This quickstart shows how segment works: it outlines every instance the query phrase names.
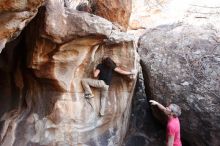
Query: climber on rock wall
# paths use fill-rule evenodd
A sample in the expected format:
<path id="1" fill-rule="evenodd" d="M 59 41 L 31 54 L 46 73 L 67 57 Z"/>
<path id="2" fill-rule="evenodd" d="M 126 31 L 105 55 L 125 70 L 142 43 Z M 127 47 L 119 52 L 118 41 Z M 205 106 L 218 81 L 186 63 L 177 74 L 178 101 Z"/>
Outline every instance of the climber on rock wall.
<path id="1" fill-rule="evenodd" d="M 180 134 L 180 123 L 178 118 L 181 114 L 181 110 L 179 106 L 175 104 L 171 104 L 167 107 L 165 107 L 161 104 L 156 101 L 152 100 L 150 100 L 151 105 L 155 105 L 162 111 L 167 115 L 168 119 L 166 132 L 167 138 L 166 136 L 166 141 L 167 145 L 165 146 L 182 146 Z"/>
<path id="2" fill-rule="evenodd" d="M 119 67 L 117 67 L 115 63 L 111 58 L 107 57 L 108 58 L 104 58 L 101 63 L 97 65 L 98 66 L 94 69 L 93 74 L 94 78 L 98 78 L 99 79 L 94 79 L 90 78 L 82 79 L 82 85 L 85 92 L 85 98 L 88 99 L 93 98 L 94 96 L 91 90 L 90 86 L 98 88 L 102 89 L 101 90 L 101 102 L 99 114 L 101 117 L 102 115 L 103 117 L 105 108 L 104 109 L 106 98 L 108 94 L 109 85 L 110 85 L 112 79 L 112 75 L 113 71 L 117 71 L 115 72 L 125 75 L 129 75 L 133 76 L 134 79 L 134 75 L 138 72 L 136 70 L 128 71 L 124 70 Z"/>

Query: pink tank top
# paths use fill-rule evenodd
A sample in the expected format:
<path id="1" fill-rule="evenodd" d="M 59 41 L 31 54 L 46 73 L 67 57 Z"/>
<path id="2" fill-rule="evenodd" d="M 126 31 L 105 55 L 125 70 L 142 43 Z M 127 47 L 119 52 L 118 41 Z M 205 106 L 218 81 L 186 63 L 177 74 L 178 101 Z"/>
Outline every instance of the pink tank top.
<path id="1" fill-rule="evenodd" d="M 181 140 L 180 137 L 180 123 L 178 118 L 171 118 L 168 120 L 166 133 L 167 135 L 167 139 L 168 141 L 168 137 L 169 135 L 174 136 L 174 145 L 172 146 L 182 146 Z"/>

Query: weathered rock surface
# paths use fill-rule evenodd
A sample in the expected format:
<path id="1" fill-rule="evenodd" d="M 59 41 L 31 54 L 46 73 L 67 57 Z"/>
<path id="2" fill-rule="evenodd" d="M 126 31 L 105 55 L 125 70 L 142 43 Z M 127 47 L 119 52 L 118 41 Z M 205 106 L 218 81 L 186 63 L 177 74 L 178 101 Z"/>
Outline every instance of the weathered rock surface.
<path id="1" fill-rule="evenodd" d="M 179 8 L 177 12 L 175 6 L 173 3 L 175 3 L 178 1 L 174 0 L 132 0 L 132 11 L 129 23 L 129 29 L 133 29 L 135 30 L 154 27 L 159 24 L 168 22 L 168 20 L 172 19 L 174 15 L 179 14 L 179 12 L 182 10 L 180 9 Z M 181 3 L 179 0 L 178 3 Z M 186 3 L 186 1 L 183 2 Z"/>
<path id="2" fill-rule="evenodd" d="M 43 0 L 22 0 L 18 1 L 14 0 L 1 0 L 0 5 L 0 10 L 1 14 L 3 12 L 14 12 L 12 11 L 16 12 L 23 11 L 36 10 L 36 8 L 38 8 L 40 4 L 41 4 L 45 1 Z"/>
<path id="3" fill-rule="evenodd" d="M 148 31 L 141 37 L 139 44 L 139 53 L 141 56 L 143 71 L 145 77 L 146 85 L 150 85 L 148 90 L 150 97 L 166 105 L 172 102 L 181 106 L 182 110 L 182 116 L 180 117 L 182 134 L 183 138 L 187 140 L 191 145 L 200 146 L 204 146 L 211 145 L 215 146 L 220 145 L 219 135 L 220 128 L 219 124 L 220 120 L 220 90 L 219 92 L 220 84 L 220 49 L 219 42 L 220 34 L 218 26 L 215 26 L 215 23 L 206 24 L 207 20 L 194 18 L 197 14 L 195 13 L 186 19 L 195 20 L 190 22 L 192 23 L 197 20 L 200 20 L 197 26 L 187 23 L 182 23 L 170 25 L 162 25 Z M 203 14 L 203 17 L 208 17 L 209 14 Z M 213 11 L 218 9 L 208 8 Z M 214 16 L 213 17 L 209 17 L 211 21 Z M 217 18 L 215 22 L 219 22 Z M 199 11 L 201 16 L 201 11 Z"/>
<path id="4" fill-rule="evenodd" d="M 18 1 L 12 0 L 4 0 L 0 1 L 0 18 L 1 16 L 0 25 L 0 53 L 4 47 L 6 43 L 12 40 L 18 36 L 23 29 L 33 18 L 37 13 L 37 9 L 43 4 L 44 0 L 22 0 Z"/>
<path id="5" fill-rule="evenodd" d="M 192 24 L 197 25 L 197 23 L 201 23 L 202 19 L 205 20 L 203 22 L 208 23 L 206 22 L 211 21 L 211 23 L 218 24 L 219 20 L 217 16 L 219 12 L 218 7 L 220 3 L 219 1 L 213 0 L 208 1 L 194 0 L 187 0 L 183 1 L 173 0 L 132 0 L 132 10 L 130 19 L 129 24 L 129 30 L 138 30 L 136 31 L 132 31 L 133 33 L 140 34 L 144 34 L 142 33 L 145 28 L 147 29 L 156 27 L 159 25 L 166 25 L 168 24 L 173 25 L 171 24 L 185 21 L 184 22 L 188 21 L 188 23 Z M 191 16 L 191 18 L 187 20 L 185 19 Z M 215 21 L 216 19 L 217 17 L 217 21 Z"/>
<path id="6" fill-rule="evenodd" d="M 70 8 L 75 6 L 69 6 L 61 0 L 48 0 L 45 7 L 41 9 L 38 15 L 28 26 L 24 35 L 26 36 L 23 45 L 23 52 L 26 52 L 23 59 L 23 68 L 16 80 L 14 81 L 21 94 L 13 96 L 20 98 L 19 104 L 16 109 L 10 110 L 1 117 L 1 137 L 0 142 L 1 146 L 6 146 L 47 145 L 51 146 L 66 145 L 113 146 L 121 144 L 127 130 L 128 122 L 130 114 L 131 102 L 135 81 L 117 74 L 114 74 L 105 107 L 105 116 L 99 118 L 98 113 L 100 106 L 100 93 L 99 89 L 93 88 L 95 98 L 88 100 L 84 99 L 84 92 L 81 85 L 81 79 L 91 77 L 93 68 L 100 62 L 103 56 L 109 56 L 121 67 L 128 70 L 137 68 L 138 58 L 132 37 L 121 32 L 110 22 L 100 17 L 84 12 L 80 12 Z"/>
<path id="7" fill-rule="evenodd" d="M 105 18 L 110 21 L 119 26 L 123 26 L 120 28 L 123 30 L 127 30 L 128 25 L 131 13 L 132 7 L 132 1 L 130 0 L 103 0 L 91 0 L 93 5 L 94 5 L 94 14 L 95 14 L 104 18 Z"/>

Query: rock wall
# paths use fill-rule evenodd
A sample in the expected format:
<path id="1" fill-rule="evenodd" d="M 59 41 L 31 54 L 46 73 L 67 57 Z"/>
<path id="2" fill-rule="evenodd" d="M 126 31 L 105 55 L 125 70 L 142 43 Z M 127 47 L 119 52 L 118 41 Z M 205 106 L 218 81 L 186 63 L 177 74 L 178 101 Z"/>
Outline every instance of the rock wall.
<path id="1" fill-rule="evenodd" d="M 132 9 L 132 0 L 113 0 L 109 1 L 97 0 L 91 0 L 91 1 L 94 6 L 94 13 L 99 16 L 103 17 L 112 22 L 116 25 L 120 27 L 120 29 L 124 31 L 127 30 L 129 22 Z"/>
<path id="2" fill-rule="evenodd" d="M 6 43 L 12 40 L 17 37 L 30 20 L 31 21 L 38 11 L 37 12 L 38 7 L 40 7 L 44 1 L 45 0 L 20 0 L 19 2 L 14 0 L 9 0 L 11 1 L 6 0 L 2 0 L 0 3 L 0 18 L 1 16 L 0 25 L 0 53 L 4 47 Z"/>
<path id="3" fill-rule="evenodd" d="M 12 84 L 15 84 L 18 95 L 13 95 L 19 98 L 19 103 L 15 108 L 11 109 L 1 117 L 1 135 L 0 144 L 3 146 L 48 145 L 52 146 L 61 145 L 88 145 L 103 146 L 120 145 L 126 133 L 130 114 L 131 103 L 134 87 L 136 81 L 124 76 L 115 73 L 109 91 L 105 107 L 105 114 L 102 118 L 98 114 L 100 106 L 100 89 L 92 88 L 95 95 L 94 99 L 86 100 L 84 97 L 84 92 L 81 85 L 81 79 L 90 77 L 94 67 L 101 61 L 102 57 L 109 56 L 115 61 L 117 65 L 125 69 L 129 70 L 137 68 L 138 64 L 138 57 L 133 40 L 133 36 L 120 32 L 110 21 L 95 15 L 73 9 L 78 4 L 60 0 L 47 0 L 44 7 L 41 7 L 38 14 L 25 30 L 22 38 L 21 47 L 23 53 L 21 60 L 23 66 L 19 69 L 20 73 L 14 81 L 12 78 Z M 15 71 L 12 67 L 11 72 Z"/>
<path id="4" fill-rule="evenodd" d="M 179 12 L 175 11 L 174 13 L 171 13 L 167 14 L 167 10 L 168 11 L 175 9 L 175 7 L 169 8 L 171 9 L 167 8 L 173 3 L 171 2 L 176 0 L 141 0 L 135 1 L 137 0 L 132 0 L 132 11 L 131 16 L 129 22 L 129 30 L 135 30 L 137 31 L 142 30 L 143 32 L 143 29 L 154 27 L 159 24 L 167 22 L 168 19 L 170 19 L 170 17 Z"/>
<path id="5" fill-rule="evenodd" d="M 148 98 L 157 100 L 166 105 L 172 102 L 179 104 L 183 111 L 181 118 L 181 125 L 183 146 L 204 146 L 211 145 L 216 146 L 220 145 L 219 138 L 219 96 L 219 53 L 219 1 L 213 1 L 185 0 L 182 4 L 177 0 L 146 0 L 132 1 L 133 10 L 131 10 L 131 0 L 110 1 L 88 0 L 46 0 L 10 1 L 2 0 L 0 4 L 1 27 L 0 34 L 0 117 L 0 145 L 5 146 L 37 146 L 78 145 L 101 146 L 123 145 L 130 146 L 137 145 L 160 146 L 164 145 L 165 137 L 165 127 L 159 126 L 152 116 L 148 102 Z M 98 114 L 100 107 L 100 90 L 92 88 L 96 97 L 87 101 L 84 97 L 84 92 L 81 85 L 81 79 L 90 77 L 94 67 L 101 61 L 102 57 L 109 56 L 121 67 L 128 70 L 138 68 L 138 56 L 135 49 L 134 36 L 121 32 L 130 29 L 142 29 L 149 28 L 139 41 L 139 51 L 146 90 L 145 91 L 141 73 L 136 88 L 134 86 L 136 81 L 131 78 L 114 73 L 105 108 L 105 116 L 101 118 Z M 91 9 L 91 13 L 76 10 L 77 6 L 82 2 L 87 4 Z M 153 109 L 155 117 L 165 126 L 165 120 Z M 128 129 L 127 137 L 124 142 L 122 141 Z M 135 91 L 134 98 L 132 96 Z M 129 121 L 130 126 L 128 130 Z"/>

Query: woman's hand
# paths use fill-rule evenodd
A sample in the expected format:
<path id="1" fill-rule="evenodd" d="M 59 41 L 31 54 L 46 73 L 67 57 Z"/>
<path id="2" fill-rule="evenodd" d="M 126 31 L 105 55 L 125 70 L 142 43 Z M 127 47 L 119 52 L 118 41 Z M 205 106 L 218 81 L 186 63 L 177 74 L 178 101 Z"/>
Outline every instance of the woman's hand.
<path id="1" fill-rule="evenodd" d="M 150 105 L 158 105 L 158 102 L 154 100 L 152 100 L 148 101 L 152 104 Z"/>

